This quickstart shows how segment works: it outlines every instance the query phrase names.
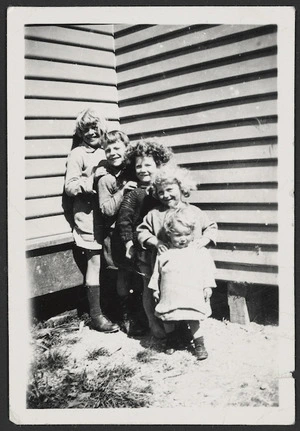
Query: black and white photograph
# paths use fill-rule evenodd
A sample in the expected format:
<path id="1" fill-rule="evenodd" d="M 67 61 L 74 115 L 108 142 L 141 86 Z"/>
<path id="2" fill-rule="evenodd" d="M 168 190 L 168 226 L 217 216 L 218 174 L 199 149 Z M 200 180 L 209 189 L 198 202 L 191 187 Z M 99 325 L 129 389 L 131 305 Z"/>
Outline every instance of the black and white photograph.
<path id="1" fill-rule="evenodd" d="M 8 220 L 9 332 L 9 383 L 10 421 L 18 425 L 77 424 L 103 424 L 292 425 L 295 419 L 294 358 L 294 83 L 295 15 L 294 7 L 173 7 L 10 7 L 7 14 Z"/>

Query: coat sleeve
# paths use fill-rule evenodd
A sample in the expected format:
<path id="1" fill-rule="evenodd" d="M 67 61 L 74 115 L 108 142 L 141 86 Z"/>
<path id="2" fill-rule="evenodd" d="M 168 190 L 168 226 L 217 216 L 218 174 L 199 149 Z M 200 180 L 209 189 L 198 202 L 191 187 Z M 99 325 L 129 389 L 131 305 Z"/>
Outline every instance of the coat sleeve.
<path id="1" fill-rule="evenodd" d="M 75 196 L 81 193 L 94 193 L 93 187 L 94 179 L 94 175 L 87 177 L 82 175 L 83 163 L 83 157 L 81 153 L 76 149 L 70 152 L 68 157 L 66 174 L 65 181 L 65 191 L 68 196 Z"/>
<path id="2" fill-rule="evenodd" d="M 202 211 L 198 208 L 196 208 L 200 211 L 199 215 L 200 215 L 199 219 L 198 219 L 201 226 L 201 228 L 200 226 L 202 236 L 207 238 L 211 240 L 216 245 L 218 228 L 216 222 L 210 220 L 207 214 L 203 211 Z"/>
<path id="3" fill-rule="evenodd" d="M 138 241 L 142 247 L 143 248 L 145 249 L 145 243 L 147 240 L 156 236 L 154 233 L 153 220 L 154 210 L 150 210 L 143 219 L 143 222 L 139 225 L 138 225 L 136 230 L 137 234 L 137 237 Z"/>
<path id="4" fill-rule="evenodd" d="M 105 175 L 99 179 L 97 187 L 98 191 L 99 205 L 102 214 L 108 217 L 111 217 L 116 215 L 120 207 L 123 198 L 123 194 L 122 190 L 118 189 L 116 183 L 115 177 L 109 174 Z"/>
<path id="5" fill-rule="evenodd" d="M 153 296 L 158 299 L 159 299 L 160 287 L 160 275 L 161 271 L 160 256 L 157 256 L 155 262 L 152 275 L 148 285 L 148 288 L 152 290 L 153 292 Z"/>
<path id="6" fill-rule="evenodd" d="M 139 202 L 137 194 L 135 190 L 134 190 L 126 194 L 125 195 L 122 201 L 118 215 L 116 225 L 121 238 L 124 243 L 135 239 L 136 235 L 135 234 L 135 223 L 139 209 Z"/>

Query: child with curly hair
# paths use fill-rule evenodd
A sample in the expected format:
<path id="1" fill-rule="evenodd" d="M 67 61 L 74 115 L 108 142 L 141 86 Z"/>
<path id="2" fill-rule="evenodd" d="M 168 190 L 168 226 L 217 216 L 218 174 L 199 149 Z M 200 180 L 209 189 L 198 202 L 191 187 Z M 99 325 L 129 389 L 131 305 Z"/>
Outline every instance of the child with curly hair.
<path id="1" fill-rule="evenodd" d="M 194 212 L 191 205 L 168 210 L 165 215 L 163 229 L 168 240 L 166 244 L 168 249 L 157 257 L 153 274 L 148 287 L 153 290 L 153 296 L 158 302 L 155 308 L 155 315 L 162 320 L 167 336 L 166 353 L 172 354 L 177 346 L 175 327 L 176 322 L 183 321 L 187 323 L 192 335 L 195 354 L 198 360 L 206 359 L 208 354 L 204 344 L 204 340 L 200 322 L 211 314 L 210 299 L 215 282 L 213 275 L 215 270 L 214 264 L 208 250 L 204 247 L 198 248 L 197 243 L 194 239 L 196 221 Z"/>
<path id="2" fill-rule="evenodd" d="M 127 333 L 130 335 L 139 335 L 146 331 L 145 322 L 144 318 L 137 319 L 136 317 L 140 315 L 143 308 L 140 298 L 141 294 L 135 285 L 133 273 L 138 271 L 143 273 L 145 264 L 148 264 L 149 258 L 147 255 L 149 252 L 142 250 L 137 240 L 136 228 L 142 221 L 144 216 L 160 202 L 152 195 L 151 184 L 153 176 L 156 172 L 157 168 L 167 163 L 172 158 L 172 153 L 171 149 L 152 139 L 146 139 L 129 145 L 125 154 L 125 163 L 134 166 L 138 184 L 137 188 L 125 194 L 118 214 L 115 231 L 112 242 L 113 246 L 112 254 L 115 262 L 119 269 L 117 287 L 118 293 L 122 299 L 123 311 L 123 319 Z M 146 313 L 149 293 L 147 289 L 143 289 L 143 300 Z M 160 326 L 152 328 L 156 335 L 164 335 Z M 143 284 L 148 285 L 148 278 Z"/>
<path id="3" fill-rule="evenodd" d="M 150 278 L 152 274 L 155 259 L 157 254 L 161 254 L 165 252 L 169 249 L 169 239 L 164 228 L 164 224 L 167 212 L 170 208 L 179 210 L 188 207 L 195 222 L 194 233 L 194 243 L 199 250 L 211 243 L 215 243 L 217 234 L 217 226 L 215 222 L 210 221 L 206 213 L 202 211 L 197 207 L 188 203 L 187 199 L 190 195 L 192 190 L 197 187 L 190 177 L 189 171 L 170 164 L 157 170 L 156 174 L 153 180 L 154 193 L 160 202 L 159 206 L 153 209 L 144 217 L 143 221 L 137 228 L 137 237 L 140 244 L 143 249 L 150 250 L 152 254 L 151 265 L 147 267 L 148 271 L 148 277 Z M 147 303 L 148 309 L 147 317 L 152 321 L 155 317 L 154 312 L 155 304 L 153 299 Z"/>

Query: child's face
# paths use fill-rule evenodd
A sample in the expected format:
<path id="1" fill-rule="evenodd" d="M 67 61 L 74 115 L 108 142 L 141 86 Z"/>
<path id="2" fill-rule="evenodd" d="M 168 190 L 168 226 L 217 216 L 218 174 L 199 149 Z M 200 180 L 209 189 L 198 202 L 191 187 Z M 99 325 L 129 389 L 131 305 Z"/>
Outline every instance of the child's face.
<path id="1" fill-rule="evenodd" d="M 105 148 L 105 153 L 108 163 L 112 166 L 116 168 L 120 168 L 123 163 L 124 159 L 124 156 L 126 148 L 125 144 L 120 140 L 115 141 L 117 142 L 107 144 Z"/>
<path id="2" fill-rule="evenodd" d="M 169 235 L 170 241 L 173 247 L 178 248 L 184 248 L 188 246 L 193 239 L 193 230 L 178 223 L 176 223 L 173 228 L 172 232 L 169 233 Z"/>
<path id="3" fill-rule="evenodd" d="M 100 144 L 100 136 L 99 129 L 97 123 L 92 123 L 90 124 L 86 124 L 82 131 L 82 138 L 84 142 L 85 143 L 90 146 L 95 148 L 96 147 Z"/>
<path id="4" fill-rule="evenodd" d="M 156 186 L 156 189 L 157 195 L 162 204 L 170 208 L 176 208 L 182 201 L 182 194 L 179 185 L 176 183 L 163 183 L 161 184 Z"/>
<path id="5" fill-rule="evenodd" d="M 151 181 L 153 176 L 157 169 L 156 163 L 155 162 L 152 156 L 138 156 L 140 157 L 136 157 L 135 164 L 135 169 L 138 180 L 144 184 L 150 184 Z"/>

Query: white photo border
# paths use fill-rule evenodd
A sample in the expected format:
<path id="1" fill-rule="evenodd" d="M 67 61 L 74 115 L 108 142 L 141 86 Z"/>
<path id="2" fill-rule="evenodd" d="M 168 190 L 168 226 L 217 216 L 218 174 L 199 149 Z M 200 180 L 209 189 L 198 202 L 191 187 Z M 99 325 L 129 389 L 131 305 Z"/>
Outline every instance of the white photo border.
<path id="1" fill-rule="evenodd" d="M 290 6 L 253 6 L 233 7 L 229 6 L 197 7 L 152 7 L 143 7 L 128 7 L 9 7 L 7 17 L 7 64 L 8 174 L 8 261 L 9 283 L 9 388 L 10 420 L 17 424 L 200 424 L 246 424 L 268 425 L 293 424 L 295 416 L 294 380 L 290 373 L 295 369 L 294 334 L 294 135 L 294 91 L 295 9 Z M 225 409 L 211 408 L 185 408 L 172 410 L 147 408 L 133 409 L 62 409 L 38 410 L 26 409 L 27 364 L 30 353 L 28 335 L 29 319 L 27 307 L 28 297 L 24 284 L 26 279 L 25 250 L 25 171 L 24 167 L 25 151 L 23 144 L 25 134 L 24 81 L 24 24 L 52 24 L 54 23 L 82 24 L 86 23 L 103 24 L 125 23 L 130 24 L 210 24 L 276 24 L 278 28 L 278 143 L 279 154 L 278 171 L 279 187 L 278 191 L 279 205 L 278 215 L 279 225 L 279 293 L 280 315 L 279 321 L 280 335 L 279 357 L 280 369 L 280 400 L 279 407 L 266 408 L 262 407 L 246 408 L 229 407 Z"/>

